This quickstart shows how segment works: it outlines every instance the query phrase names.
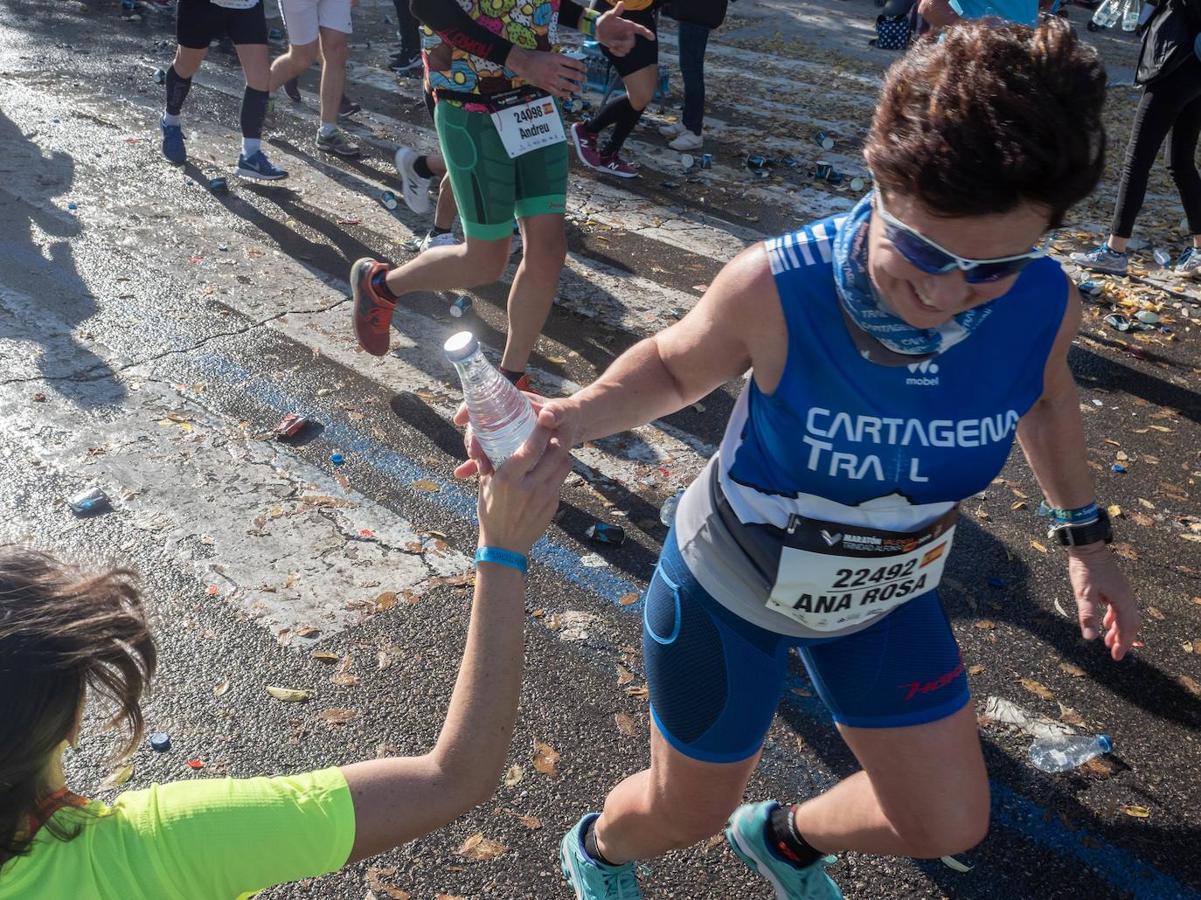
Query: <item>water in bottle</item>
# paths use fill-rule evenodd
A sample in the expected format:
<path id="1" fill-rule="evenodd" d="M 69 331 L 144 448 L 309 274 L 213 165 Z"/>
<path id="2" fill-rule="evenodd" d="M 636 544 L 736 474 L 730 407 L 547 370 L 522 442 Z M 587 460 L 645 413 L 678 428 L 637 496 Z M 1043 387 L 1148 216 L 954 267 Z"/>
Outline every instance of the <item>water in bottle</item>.
<path id="1" fill-rule="evenodd" d="M 1127 0 L 1121 22 L 1121 29 L 1125 32 L 1134 32 L 1138 24 L 1140 9 L 1140 0 Z"/>
<path id="2" fill-rule="evenodd" d="M 536 417 L 529 401 L 515 386 L 485 359 L 477 339 L 469 332 L 458 332 L 444 343 L 444 352 L 459 374 L 463 388 L 465 401 L 474 433 L 482 448 L 494 467 L 499 468 L 526 440 L 535 428 Z"/>
<path id="3" fill-rule="evenodd" d="M 1105 28 L 1111 27 L 1117 20 L 1120 13 L 1120 8 L 1121 0 L 1105 0 L 1096 10 L 1091 18 L 1092 23 L 1098 27 Z"/>
<path id="4" fill-rule="evenodd" d="M 1091 736 L 1066 734 L 1052 738 L 1039 738 L 1032 743 L 1029 753 L 1031 761 L 1035 767 L 1044 772 L 1053 773 L 1065 772 L 1077 768 L 1095 757 L 1111 752 L 1113 748 L 1111 740 L 1106 734 Z"/>

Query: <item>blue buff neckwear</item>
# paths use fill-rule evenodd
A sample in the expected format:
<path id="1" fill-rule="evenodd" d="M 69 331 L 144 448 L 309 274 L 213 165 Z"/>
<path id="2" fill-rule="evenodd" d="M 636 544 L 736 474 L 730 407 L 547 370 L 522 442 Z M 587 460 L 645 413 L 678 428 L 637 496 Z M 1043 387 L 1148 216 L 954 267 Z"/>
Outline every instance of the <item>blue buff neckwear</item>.
<path id="1" fill-rule="evenodd" d="M 885 309 L 868 273 L 868 238 L 874 192 L 862 198 L 849 214 L 835 236 L 833 243 L 833 269 L 836 288 L 844 309 L 859 328 L 893 352 L 908 355 L 927 355 L 940 353 L 963 340 L 991 314 L 991 302 L 958 314 L 939 327 L 932 329 L 915 328 Z"/>

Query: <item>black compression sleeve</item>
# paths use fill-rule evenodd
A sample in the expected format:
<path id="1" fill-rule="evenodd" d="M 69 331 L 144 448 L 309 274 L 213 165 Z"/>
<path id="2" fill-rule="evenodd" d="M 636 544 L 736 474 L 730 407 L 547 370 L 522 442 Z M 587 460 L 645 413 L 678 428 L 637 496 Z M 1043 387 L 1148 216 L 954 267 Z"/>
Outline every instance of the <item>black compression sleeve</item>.
<path id="1" fill-rule="evenodd" d="M 471 18 L 454 0 L 410 0 L 410 9 L 414 16 L 428 26 L 453 47 L 503 66 L 513 46 L 512 42 L 490 31 Z"/>

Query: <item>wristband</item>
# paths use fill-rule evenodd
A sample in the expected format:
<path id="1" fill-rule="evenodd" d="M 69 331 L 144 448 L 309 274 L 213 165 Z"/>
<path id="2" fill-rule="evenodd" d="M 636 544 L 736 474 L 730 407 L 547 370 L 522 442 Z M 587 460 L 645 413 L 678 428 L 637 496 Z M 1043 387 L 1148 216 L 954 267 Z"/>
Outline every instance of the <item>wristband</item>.
<path id="1" fill-rule="evenodd" d="M 1039 515 L 1054 519 L 1056 523 L 1062 525 L 1066 524 L 1070 525 L 1085 524 L 1096 521 L 1100 515 L 1097 504 L 1093 502 L 1085 506 L 1071 509 L 1065 509 L 1049 506 L 1044 499 L 1041 503 L 1038 511 Z"/>
<path id="2" fill-rule="evenodd" d="M 591 9 L 586 9 L 581 15 L 578 24 L 578 30 L 583 34 L 589 37 L 595 38 L 597 29 L 597 21 L 600 16 L 599 10 Z"/>
<path id="3" fill-rule="evenodd" d="M 476 563 L 487 562 L 509 567 L 517 570 L 524 574 L 528 572 L 528 559 L 525 555 L 501 548 L 485 546 L 478 548 L 474 558 Z"/>

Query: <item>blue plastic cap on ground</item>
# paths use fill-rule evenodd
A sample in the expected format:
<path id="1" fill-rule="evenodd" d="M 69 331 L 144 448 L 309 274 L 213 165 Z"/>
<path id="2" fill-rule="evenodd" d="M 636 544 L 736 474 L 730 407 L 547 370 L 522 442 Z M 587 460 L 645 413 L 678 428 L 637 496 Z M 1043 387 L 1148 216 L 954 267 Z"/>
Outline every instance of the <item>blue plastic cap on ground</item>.
<path id="1" fill-rule="evenodd" d="M 345 460 L 343 454 L 336 452 L 332 452 L 329 458 L 331 463 L 335 465 L 339 465 L 343 464 Z"/>
<path id="2" fill-rule="evenodd" d="M 1124 473 L 1127 471 L 1125 466 L 1116 463 L 1111 466 L 1111 471 L 1115 473 Z"/>
<path id="3" fill-rule="evenodd" d="M 1102 734 L 1098 736 L 1098 746 L 1101 748 L 1103 752 L 1108 753 L 1112 751 L 1113 747 L 1111 738 L 1108 735 Z"/>
<path id="4" fill-rule="evenodd" d="M 170 736 L 164 732 L 156 732 L 149 735 L 149 740 L 150 746 L 157 752 L 165 752 L 170 749 L 171 745 Z"/>

